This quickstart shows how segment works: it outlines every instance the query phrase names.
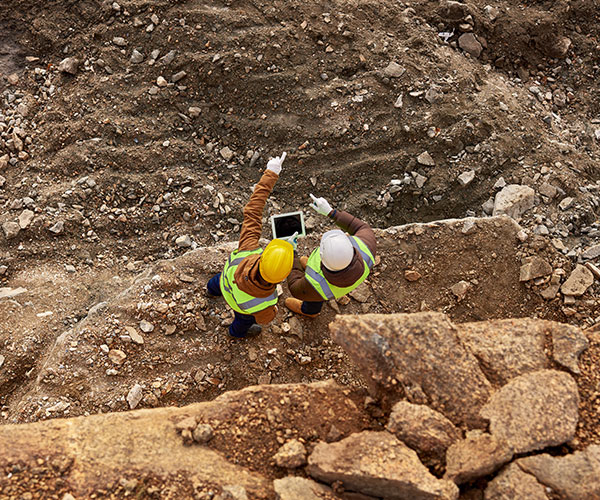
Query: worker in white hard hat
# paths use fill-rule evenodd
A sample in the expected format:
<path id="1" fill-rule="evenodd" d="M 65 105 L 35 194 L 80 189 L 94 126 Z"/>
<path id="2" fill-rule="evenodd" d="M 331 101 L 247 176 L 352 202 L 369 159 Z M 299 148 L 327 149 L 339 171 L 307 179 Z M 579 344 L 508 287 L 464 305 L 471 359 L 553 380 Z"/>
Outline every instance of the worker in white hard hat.
<path id="1" fill-rule="evenodd" d="M 288 309 L 297 314 L 313 318 L 318 315 L 324 302 L 330 299 L 337 299 L 349 293 L 357 287 L 367 278 L 374 263 L 376 251 L 376 240 L 374 232 L 368 224 L 346 212 L 333 209 L 325 198 L 317 198 L 311 194 L 311 208 L 320 214 L 328 217 L 334 221 L 339 228 L 325 232 L 321 239 L 319 247 L 314 250 L 309 257 L 295 257 L 292 271 L 287 280 L 289 289 L 293 297 L 286 299 L 285 304 Z"/>

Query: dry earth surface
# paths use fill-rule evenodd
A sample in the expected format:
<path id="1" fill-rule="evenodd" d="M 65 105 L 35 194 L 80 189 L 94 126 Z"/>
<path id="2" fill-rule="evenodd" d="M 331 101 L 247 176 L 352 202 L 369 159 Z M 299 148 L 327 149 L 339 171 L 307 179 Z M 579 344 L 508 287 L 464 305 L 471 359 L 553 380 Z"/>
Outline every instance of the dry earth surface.
<path id="1" fill-rule="evenodd" d="M 509 318 L 541 318 L 580 327 L 589 341 L 572 373 L 579 393 L 579 418 L 574 436 L 559 446 L 548 446 L 552 455 L 561 456 L 600 443 L 600 6 L 597 1 L 2 1 L 0 6 L 0 424 L 14 424 L 134 409 L 196 404 L 254 384 L 308 383 L 334 378 L 364 410 L 363 420 L 338 436 L 386 427 L 393 401 L 371 401 L 365 391 L 376 393 L 369 374 L 349 355 L 348 346 L 333 340 L 327 327 L 338 315 L 444 312 L 456 324 Z M 310 235 L 299 246 L 308 253 L 328 224 L 306 208 L 311 191 L 379 228 L 377 266 L 366 284 L 312 321 L 288 315 L 284 309 L 259 337 L 239 342 L 227 338 L 225 328 L 232 316 L 222 302 L 204 294 L 204 285 L 236 244 L 243 207 L 269 158 L 287 150 L 287 159 L 264 216 L 304 208 Z M 54 498 L 63 498 L 71 486 L 42 455 L 5 457 L 5 474 L 18 476 L 23 488 L 7 498 L 45 498 L 38 486 L 52 484 Z M 167 498 L 207 493 L 216 483 L 195 483 L 176 469 L 145 471 L 144 494 Z M 117 498 L 142 490 L 128 483 L 129 491 L 118 477 L 104 495 Z M 491 475 L 461 486 L 461 495 L 483 494 Z M 495 390 L 511 378 L 503 365 L 497 371 L 483 370 Z M 283 474 L 260 469 L 265 456 L 241 464 L 272 479 Z M 235 440 L 226 441 L 218 451 L 231 460 Z M 314 418 L 332 419 L 327 405 L 317 406 Z M 442 478 L 445 463 L 426 464 Z M 246 448 L 252 450 L 265 438 L 259 434 Z M 120 473 L 124 482 L 135 477 L 135 470 Z"/>

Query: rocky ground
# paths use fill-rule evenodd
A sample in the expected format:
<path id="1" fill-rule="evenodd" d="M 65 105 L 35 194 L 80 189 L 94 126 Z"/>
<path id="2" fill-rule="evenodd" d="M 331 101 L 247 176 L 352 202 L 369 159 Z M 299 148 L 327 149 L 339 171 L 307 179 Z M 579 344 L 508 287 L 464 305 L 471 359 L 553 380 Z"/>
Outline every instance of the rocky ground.
<path id="1" fill-rule="evenodd" d="M 456 323 L 527 316 L 559 321 L 583 328 L 591 344 L 581 357 L 579 417 L 573 451 L 598 443 L 598 355 L 594 338 L 600 319 L 599 177 L 600 127 L 598 8 L 597 1 L 461 3 L 457 2 L 339 2 L 119 1 L 41 2 L 4 0 L 0 26 L 0 423 L 20 423 L 69 416 L 208 401 L 224 392 L 256 384 L 307 382 L 332 378 L 357 392 L 369 385 L 369 378 L 328 335 L 328 324 L 339 314 L 444 311 Z M 223 336 L 230 314 L 221 302 L 204 296 L 204 281 L 218 270 L 239 233 L 243 207 L 269 156 L 288 151 L 285 167 L 264 215 L 304 208 L 310 233 L 300 249 L 310 251 L 327 225 L 306 208 L 311 191 L 378 227 L 379 255 L 374 274 L 351 298 L 330 305 L 316 322 L 294 318 L 281 309 L 276 322 L 259 337 L 240 344 Z M 505 368 L 486 376 L 506 382 Z M 456 222 L 398 226 L 454 218 Z M 491 216 L 510 215 L 521 225 Z"/>

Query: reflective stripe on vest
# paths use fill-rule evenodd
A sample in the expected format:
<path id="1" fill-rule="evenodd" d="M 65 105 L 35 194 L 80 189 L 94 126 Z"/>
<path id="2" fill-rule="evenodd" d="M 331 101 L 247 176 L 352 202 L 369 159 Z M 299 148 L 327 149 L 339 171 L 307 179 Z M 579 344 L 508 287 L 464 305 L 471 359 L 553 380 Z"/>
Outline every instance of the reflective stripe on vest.
<path id="1" fill-rule="evenodd" d="M 374 259 L 366 244 L 359 239 L 353 236 L 349 236 L 351 243 L 361 256 L 363 260 L 364 268 L 363 274 L 355 283 L 348 287 L 338 287 L 328 282 L 321 270 L 321 261 L 319 248 L 315 249 L 310 256 L 305 271 L 306 278 L 313 287 L 324 299 L 329 300 L 333 298 L 340 298 L 358 287 L 367 277 L 374 263 Z"/>
<path id="2" fill-rule="evenodd" d="M 258 249 L 253 251 L 234 251 L 229 257 L 221 274 L 220 284 L 223 295 L 229 306 L 236 311 L 245 314 L 253 314 L 276 304 L 278 300 L 277 290 L 267 297 L 257 298 L 240 290 L 235 282 L 234 277 L 238 265 L 247 257 L 254 254 L 261 254 L 263 249 Z"/>

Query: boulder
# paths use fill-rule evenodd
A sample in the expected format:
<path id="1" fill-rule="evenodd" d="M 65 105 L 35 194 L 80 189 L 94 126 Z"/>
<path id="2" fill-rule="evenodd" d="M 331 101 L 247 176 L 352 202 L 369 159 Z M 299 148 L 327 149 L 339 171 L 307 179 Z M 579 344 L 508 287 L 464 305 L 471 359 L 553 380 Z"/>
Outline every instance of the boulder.
<path id="1" fill-rule="evenodd" d="M 481 416 L 490 420 L 489 430 L 491 434 L 498 439 L 506 442 L 517 453 L 524 453 L 562 444 L 574 438 L 578 417 L 579 395 L 575 381 L 568 373 L 551 370 L 541 370 L 516 377 L 491 396 L 489 401 L 481 410 Z"/>
<path id="2" fill-rule="evenodd" d="M 449 447 L 446 458 L 446 473 L 444 477 L 453 481 L 458 484 L 462 484 L 487 475 L 493 472 L 512 459 L 513 454 L 511 449 L 505 441 L 497 439 L 491 435 L 478 430 L 468 432 L 464 440 L 458 441 Z"/>
<path id="3" fill-rule="evenodd" d="M 516 464 L 512 463 L 499 473 L 488 485 L 483 496 L 485 500 L 513 500 L 517 499 L 538 500 L 548 500 L 544 486 L 538 482 L 534 476 L 526 473 Z"/>
<path id="4" fill-rule="evenodd" d="M 561 287 L 561 291 L 564 295 L 575 296 L 582 296 L 586 291 L 594 282 L 594 277 L 591 271 L 585 266 L 578 264 L 569 277 Z"/>
<path id="5" fill-rule="evenodd" d="M 588 339 L 581 329 L 571 325 L 556 323 L 553 322 L 552 332 L 553 354 L 553 358 L 556 362 L 565 367 L 575 374 L 579 374 L 580 370 L 578 364 L 579 355 L 588 348 L 589 344 Z"/>
<path id="6" fill-rule="evenodd" d="M 278 500 L 333 500 L 338 498 L 329 487 L 318 483 L 312 480 L 300 477 L 290 476 L 284 478 L 274 480 L 273 485 Z"/>
<path id="7" fill-rule="evenodd" d="M 457 329 L 443 313 L 424 312 L 413 314 L 399 314 L 385 315 L 369 314 L 360 316 L 340 315 L 329 326 L 333 339 L 342 346 L 367 377 L 373 395 L 395 402 L 406 395 L 411 402 L 426 404 L 444 415 L 456 425 L 463 424 L 476 427 L 485 425 L 477 413 L 487 400 L 491 392 L 491 387 L 480 368 L 474 356 L 464 348 L 458 338 Z"/>
<path id="8" fill-rule="evenodd" d="M 493 215 L 507 215 L 516 220 L 520 220 L 522 214 L 534 206 L 534 201 L 535 191 L 530 187 L 522 185 L 511 184 L 504 187 L 501 191 L 496 194 L 494 205 Z"/>
<path id="9" fill-rule="evenodd" d="M 592 445 L 585 449 L 563 457 L 557 457 L 546 454 L 537 455 L 520 459 L 515 462 L 523 471 L 536 477 L 539 482 L 552 489 L 559 498 L 567 500 L 595 499 L 600 498 L 600 446 Z"/>
<path id="10" fill-rule="evenodd" d="M 445 416 L 424 405 L 412 404 L 406 401 L 402 401 L 393 406 L 386 429 L 399 439 L 416 451 L 425 455 L 440 457 L 444 455 L 448 447 L 461 437 L 460 432 Z"/>
<path id="11" fill-rule="evenodd" d="M 535 371 L 548 367 L 548 360 L 544 350 L 545 342 L 545 331 L 548 327 L 544 322 L 532 319 L 519 319 L 497 320 L 486 322 L 465 323 L 458 326 L 458 335 L 461 341 L 478 360 L 487 378 L 497 385 L 501 386 L 505 384 L 511 379 L 528 372 Z"/>
<path id="12" fill-rule="evenodd" d="M 416 453 L 388 432 L 365 431 L 350 436 L 336 443 L 318 443 L 309 459 L 308 472 L 312 477 L 330 484 L 338 481 L 348 490 L 391 500 L 399 500 L 409 498 L 415 500 L 458 499 L 458 488 L 452 482 L 435 478 L 419 460 Z"/>

